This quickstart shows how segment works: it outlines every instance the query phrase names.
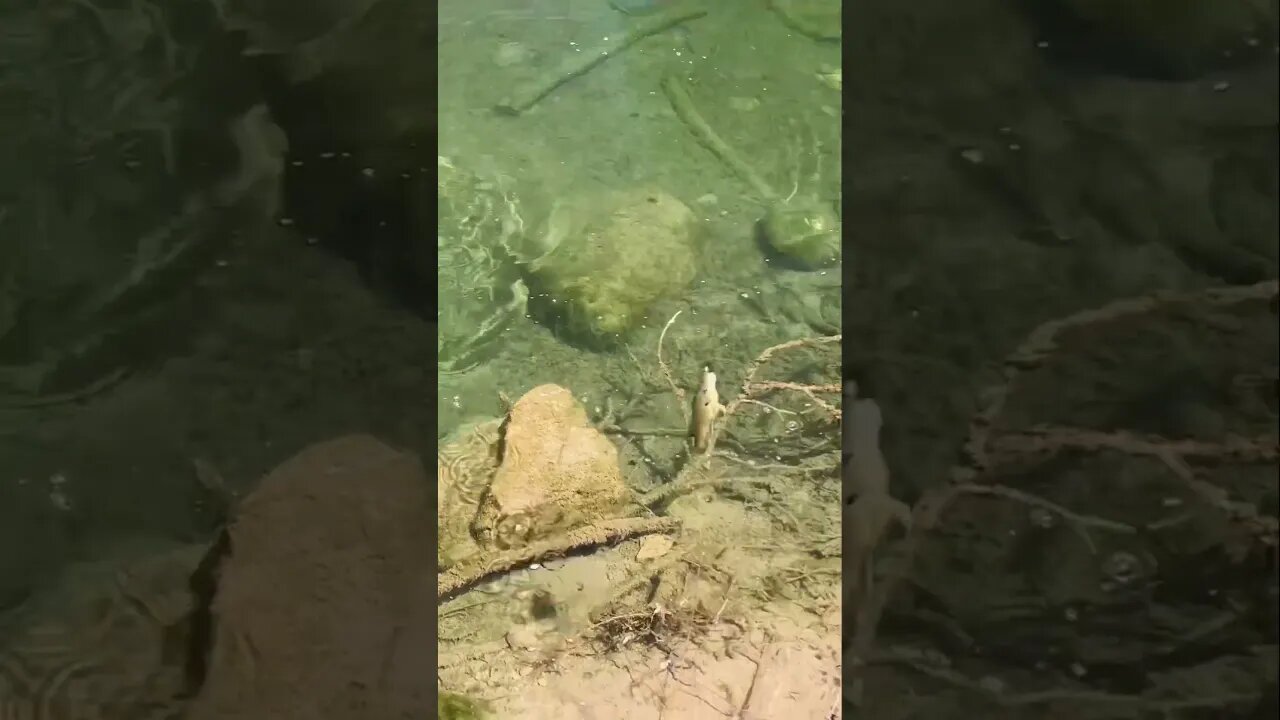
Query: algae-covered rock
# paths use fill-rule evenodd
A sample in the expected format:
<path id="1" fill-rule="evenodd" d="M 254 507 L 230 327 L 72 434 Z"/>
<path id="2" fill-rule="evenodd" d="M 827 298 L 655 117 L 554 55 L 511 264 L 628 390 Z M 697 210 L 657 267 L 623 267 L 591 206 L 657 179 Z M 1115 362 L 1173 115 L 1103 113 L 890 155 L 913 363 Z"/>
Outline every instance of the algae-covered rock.
<path id="1" fill-rule="evenodd" d="M 841 223 L 833 205 L 816 200 L 774 204 L 757 224 L 758 238 L 768 254 L 780 260 L 782 264 L 803 270 L 815 270 L 836 265 L 841 261 Z"/>
<path id="2" fill-rule="evenodd" d="M 558 205 L 535 243 L 543 253 L 529 264 L 539 316 L 564 333 L 567 339 L 598 347 L 617 345 L 648 320 L 650 310 L 661 300 L 678 297 L 689 289 L 696 273 L 696 245 L 701 223 L 685 204 L 659 189 L 640 189 L 610 193 Z"/>

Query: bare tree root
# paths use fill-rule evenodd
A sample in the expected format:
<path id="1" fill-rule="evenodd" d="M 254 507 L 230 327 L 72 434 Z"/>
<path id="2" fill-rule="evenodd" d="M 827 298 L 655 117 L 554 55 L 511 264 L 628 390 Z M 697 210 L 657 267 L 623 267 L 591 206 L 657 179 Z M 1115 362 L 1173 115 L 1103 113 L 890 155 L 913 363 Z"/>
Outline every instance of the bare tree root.
<path id="1" fill-rule="evenodd" d="M 841 417 L 841 410 L 825 401 L 820 400 L 819 393 L 839 396 L 842 391 L 840 384 L 807 384 L 778 382 L 774 380 L 759 380 L 755 378 L 773 356 L 781 352 L 803 347 L 817 347 L 841 342 L 845 337 L 834 333 L 833 336 L 807 337 L 780 343 L 764 350 L 746 368 L 746 376 L 736 397 L 726 405 L 712 433 L 707 450 L 708 458 L 716 448 L 716 442 L 724 427 L 745 405 L 761 405 L 760 397 L 767 393 L 777 391 L 799 392 L 812 400 L 837 422 Z M 686 467 L 694 466 L 697 462 L 691 462 Z"/>
<path id="2" fill-rule="evenodd" d="M 773 484 L 765 478 L 745 477 L 732 477 L 730 478 L 716 478 L 692 479 L 685 482 L 666 484 L 640 496 L 638 500 L 641 505 L 651 508 L 664 504 L 680 495 L 706 488 L 720 488 L 741 485 L 757 484 L 767 486 Z"/>
<path id="3" fill-rule="evenodd" d="M 1087 451 L 1113 450 L 1135 455 L 1146 455 L 1158 458 L 1169 456 L 1226 462 L 1257 462 L 1274 461 L 1280 457 L 1280 450 L 1275 437 L 1262 437 L 1250 438 L 1230 437 L 1218 442 L 1208 442 L 1186 439 L 1174 440 L 1153 436 L 1141 436 L 1122 431 L 1104 432 L 1065 427 L 1038 426 L 1029 430 L 1003 435 L 990 443 L 987 452 L 1001 465 L 1028 455 L 1046 455 L 1072 449 Z"/>
<path id="4" fill-rule="evenodd" d="M 911 575 L 914 556 L 954 501 L 965 495 L 997 496 L 1046 510 L 1062 517 L 1087 539 L 1089 528 L 1124 533 L 1136 532 L 1135 528 L 1115 521 L 1080 515 L 1044 499 L 991 482 L 999 469 L 1027 459 L 1069 450 L 1090 452 L 1104 450 L 1158 458 L 1181 481 L 1203 500 L 1238 522 L 1257 543 L 1274 549 L 1277 544 L 1277 519 L 1263 515 L 1250 503 L 1232 501 L 1224 490 L 1198 477 L 1186 461 L 1191 458 L 1224 462 L 1274 462 L 1279 456 L 1277 437 L 1229 438 L 1219 442 L 1180 440 L 1129 433 L 1042 426 L 1017 432 L 997 433 L 997 425 L 1022 373 L 1041 367 L 1049 356 L 1059 350 L 1058 336 L 1068 329 L 1149 314 L 1172 305 L 1219 308 L 1252 301 L 1274 300 L 1280 290 L 1280 283 L 1272 281 L 1247 286 L 1221 288 L 1186 294 L 1161 294 L 1119 301 L 1039 325 L 1002 363 L 1001 381 L 979 394 L 985 401 L 971 419 L 961 462 L 951 469 L 949 482 L 926 492 L 913 507 L 910 528 L 897 547 L 898 563 L 853 607 L 855 627 L 846 648 L 853 679 L 852 696 L 857 697 L 862 667 L 875 661 L 877 630 L 885 609 L 901 583 Z M 1158 710 L 1192 707 L 1219 707 L 1245 698 L 1205 698 L 1198 704 L 1087 692 L 1000 696 L 993 698 L 1002 705 L 1024 705 L 1059 701 L 1123 703 Z M 966 687 L 972 683 L 951 671 L 911 664 L 924 673 Z"/>
<path id="5" fill-rule="evenodd" d="M 656 533 L 673 532 L 680 527 L 679 521 L 668 518 L 632 518 L 597 522 L 571 531 L 562 536 L 470 562 L 465 562 L 438 575 L 438 599 L 443 600 L 490 576 L 533 563 L 563 556 L 575 550 L 595 546 L 612 544 L 635 536 Z"/>
<path id="6" fill-rule="evenodd" d="M 758 381 L 756 377 L 764 365 L 778 353 L 799 348 L 820 346 L 842 343 L 842 334 L 835 335 L 796 339 L 770 347 L 763 351 L 748 367 L 742 387 L 737 397 L 726 406 L 722 421 L 733 415 L 743 403 L 756 399 L 762 393 L 774 390 L 787 390 L 801 392 L 833 416 L 836 421 L 840 419 L 841 410 L 818 398 L 820 393 L 840 395 L 842 388 L 839 384 L 821 385 L 809 385 L 771 381 Z"/>
<path id="7" fill-rule="evenodd" d="M 1203 307 L 1224 307 L 1250 301 L 1274 298 L 1280 290 L 1280 281 L 1268 281 L 1252 285 L 1218 288 L 1196 293 L 1162 293 L 1114 302 L 1100 308 L 1080 312 L 1067 317 L 1041 324 L 1001 363 L 1001 382 L 983 390 L 979 395 L 987 401 L 970 420 L 968 436 L 964 446 L 965 462 L 953 470 L 953 480 L 964 481 L 989 468 L 992 460 L 988 457 L 991 444 L 990 436 L 996 420 L 1002 414 L 1016 382 L 1022 373 L 1039 367 L 1059 349 L 1058 336 L 1066 330 L 1153 312 L 1169 306 L 1184 305 Z"/>
<path id="8" fill-rule="evenodd" d="M 705 147 L 719 160 L 752 188 L 759 197 L 767 202 L 775 202 L 781 197 L 760 174 L 746 161 L 744 157 L 721 138 L 699 112 L 688 91 L 687 85 L 683 79 L 675 75 L 669 75 L 662 80 L 662 87 L 673 110 L 679 119 L 686 125 L 697 141 Z"/>
<path id="9" fill-rule="evenodd" d="M 746 368 L 746 374 L 736 397 L 725 406 L 710 435 L 705 454 L 691 457 L 670 483 L 647 496 L 646 503 L 662 502 L 695 488 L 722 484 L 715 480 L 700 477 L 700 471 L 705 469 L 716 454 L 716 443 L 725 425 L 746 405 L 760 405 L 772 408 L 761 398 L 774 392 L 794 392 L 802 394 L 833 421 L 840 421 L 842 412 L 840 406 L 822 396 L 827 395 L 840 396 L 842 391 L 840 384 L 809 384 L 755 379 L 766 364 L 781 352 L 796 350 L 800 348 L 836 345 L 845 339 L 839 334 L 828 336 L 801 338 L 765 348 Z M 672 388 L 681 407 L 685 407 L 685 396 L 671 379 Z M 662 358 L 662 337 L 659 337 L 658 362 L 664 374 L 670 375 Z M 668 328 L 676 318 L 674 314 L 667 324 Z"/>

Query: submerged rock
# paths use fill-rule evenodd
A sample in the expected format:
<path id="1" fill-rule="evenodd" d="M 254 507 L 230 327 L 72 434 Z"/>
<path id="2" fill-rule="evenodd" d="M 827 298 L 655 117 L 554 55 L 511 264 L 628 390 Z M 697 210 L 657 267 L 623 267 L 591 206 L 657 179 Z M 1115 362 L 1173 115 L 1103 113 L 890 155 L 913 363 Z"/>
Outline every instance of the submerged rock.
<path id="1" fill-rule="evenodd" d="M 609 347 L 625 341 L 632 332 L 650 320 L 649 311 L 660 301 L 677 298 L 690 288 L 696 273 L 696 248 L 701 226 L 693 212 L 683 203 L 662 190 L 641 188 L 561 204 L 553 211 L 544 231 L 534 240 L 542 254 L 529 264 L 539 317 L 564 333 L 568 340 L 598 347 Z"/>

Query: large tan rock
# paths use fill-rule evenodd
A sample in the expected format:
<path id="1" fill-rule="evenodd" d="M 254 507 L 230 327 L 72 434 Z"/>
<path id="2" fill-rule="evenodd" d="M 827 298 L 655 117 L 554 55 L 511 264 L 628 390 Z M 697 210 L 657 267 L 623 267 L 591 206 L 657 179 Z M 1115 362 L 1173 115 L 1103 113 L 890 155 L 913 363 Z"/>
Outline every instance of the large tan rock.
<path id="1" fill-rule="evenodd" d="M 213 639 L 206 678 L 188 719 L 307 720 L 384 720 L 435 716 L 428 702 L 434 681 L 435 595 L 428 549 L 432 540 L 428 484 L 419 460 L 367 436 L 350 436 L 309 447 L 271 472 L 243 502 L 227 534 L 228 549 L 217 572 L 217 588 L 212 607 Z"/>
<path id="2" fill-rule="evenodd" d="M 551 384 L 538 386 L 519 399 L 509 412 L 502 438 L 502 458 L 477 517 L 475 530 L 483 541 L 499 547 L 513 547 L 603 518 L 624 515 L 633 495 L 623 481 L 616 448 L 608 438 L 588 424 L 587 412 L 566 388 Z"/>

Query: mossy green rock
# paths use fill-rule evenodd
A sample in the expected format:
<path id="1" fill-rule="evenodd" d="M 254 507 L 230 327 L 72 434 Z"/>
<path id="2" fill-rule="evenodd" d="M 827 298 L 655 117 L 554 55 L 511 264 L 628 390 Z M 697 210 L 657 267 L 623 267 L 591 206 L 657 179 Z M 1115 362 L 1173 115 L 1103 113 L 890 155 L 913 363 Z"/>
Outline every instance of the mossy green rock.
<path id="1" fill-rule="evenodd" d="M 757 231 L 766 251 L 777 258 L 782 264 L 803 270 L 816 270 L 837 265 L 841 259 L 841 223 L 833 207 L 816 200 L 808 201 L 777 203 L 759 221 Z"/>
<path id="2" fill-rule="evenodd" d="M 589 346 L 612 347 L 626 340 L 642 324 L 656 321 L 648 315 L 657 302 L 682 296 L 690 287 L 696 272 L 696 245 L 701 225 L 689 207 L 670 195 L 652 188 L 603 194 L 601 197 L 562 206 L 547 224 L 555 229 L 555 241 L 547 243 L 548 252 L 530 264 L 534 290 L 533 305 L 542 319 L 549 322 L 569 340 Z"/>

